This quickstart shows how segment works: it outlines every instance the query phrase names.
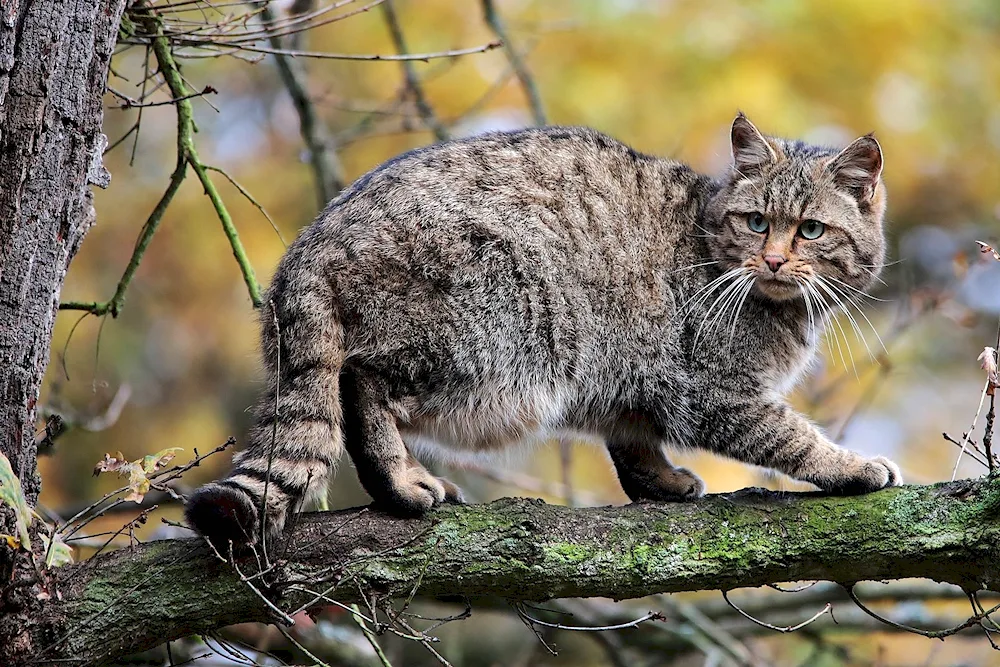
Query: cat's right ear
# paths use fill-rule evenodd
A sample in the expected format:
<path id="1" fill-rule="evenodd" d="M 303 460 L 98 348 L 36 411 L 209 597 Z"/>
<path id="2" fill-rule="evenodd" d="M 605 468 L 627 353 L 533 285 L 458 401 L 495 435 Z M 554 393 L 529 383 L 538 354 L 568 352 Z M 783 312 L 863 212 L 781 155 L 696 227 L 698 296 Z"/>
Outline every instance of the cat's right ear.
<path id="1" fill-rule="evenodd" d="M 760 171 L 764 166 L 777 161 L 777 155 L 772 147 L 758 130 L 741 111 L 734 120 L 731 131 L 731 141 L 734 167 L 736 171 L 745 176 L 749 176 Z"/>

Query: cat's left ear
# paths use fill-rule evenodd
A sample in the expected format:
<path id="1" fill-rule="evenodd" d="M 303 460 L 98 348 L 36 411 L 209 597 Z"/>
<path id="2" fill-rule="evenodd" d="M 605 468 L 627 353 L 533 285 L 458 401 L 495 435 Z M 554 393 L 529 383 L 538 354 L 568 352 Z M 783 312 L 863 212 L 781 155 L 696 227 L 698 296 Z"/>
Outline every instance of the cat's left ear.
<path id="1" fill-rule="evenodd" d="M 871 133 L 856 140 L 837 155 L 826 167 L 832 174 L 837 185 L 851 192 L 859 202 L 869 202 L 874 196 L 883 167 L 882 151 L 879 144 Z"/>

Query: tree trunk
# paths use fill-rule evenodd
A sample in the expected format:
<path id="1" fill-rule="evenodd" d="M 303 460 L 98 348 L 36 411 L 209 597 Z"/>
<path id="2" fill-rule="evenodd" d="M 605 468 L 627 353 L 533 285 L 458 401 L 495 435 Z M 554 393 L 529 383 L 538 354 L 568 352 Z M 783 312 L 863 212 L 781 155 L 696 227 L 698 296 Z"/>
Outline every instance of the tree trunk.
<path id="1" fill-rule="evenodd" d="M 957 584 L 970 591 L 1000 586 L 1000 478 L 926 486 L 900 487 L 857 498 L 747 490 L 682 504 L 643 504 L 614 508 L 573 509 L 520 499 L 505 499 L 488 505 L 441 508 L 422 520 L 399 520 L 368 509 L 302 515 L 287 548 L 271 556 L 279 565 L 263 577 L 254 578 L 258 565 L 253 557 L 237 562 L 240 571 L 286 613 L 317 599 L 302 587 L 344 603 L 367 599 L 363 608 L 414 595 L 496 596 L 516 600 L 601 596 L 622 599 L 663 592 L 734 588 L 801 579 L 821 579 L 842 582 L 923 577 Z M 105 662 L 186 635 L 237 622 L 275 620 L 277 616 L 231 565 L 219 561 L 201 541 L 175 540 L 126 548 L 58 571 L 62 601 L 51 600 L 31 633 L 37 659 L 71 666 Z"/>
<path id="2" fill-rule="evenodd" d="M 125 0 L 4 0 L 0 14 L 0 450 L 10 461 L 30 505 L 34 505 L 41 487 L 36 472 L 35 420 L 37 399 L 47 363 L 59 296 L 68 265 L 95 217 L 89 184 L 105 186 L 110 178 L 100 160 L 107 139 L 102 135 L 102 96 Z M 5 590 L 0 603 L 0 664 L 6 664 L 4 652 L 26 640 L 16 624 L 27 619 L 14 590 Z M 0 550 L 0 575 L 10 576 L 10 550 Z M 10 512 L 0 509 L 0 533 L 10 533 Z"/>

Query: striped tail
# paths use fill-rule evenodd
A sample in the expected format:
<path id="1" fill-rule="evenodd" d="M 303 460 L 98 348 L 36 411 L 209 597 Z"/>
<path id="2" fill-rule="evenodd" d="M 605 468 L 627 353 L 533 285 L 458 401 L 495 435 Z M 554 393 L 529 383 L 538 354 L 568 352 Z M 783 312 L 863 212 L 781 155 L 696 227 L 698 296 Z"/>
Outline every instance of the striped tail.
<path id="1" fill-rule="evenodd" d="M 260 312 L 262 352 L 267 373 L 267 388 L 254 409 L 255 422 L 249 433 L 248 446 L 234 457 L 234 467 L 227 477 L 199 488 L 188 500 L 185 513 L 188 522 L 225 554 L 230 542 L 236 547 L 257 543 L 265 533 L 269 544 L 282 533 L 289 515 L 300 510 L 306 499 L 324 495 L 329 477 L 343 449 L 339 387 L 339 375 L 343 357 L 343 332 L 329 284 L 320 276 L 302 269 L 288 269 L 292 262 L 282 262 Z M 263 525 L 259 520 L 265 507 Z"/>

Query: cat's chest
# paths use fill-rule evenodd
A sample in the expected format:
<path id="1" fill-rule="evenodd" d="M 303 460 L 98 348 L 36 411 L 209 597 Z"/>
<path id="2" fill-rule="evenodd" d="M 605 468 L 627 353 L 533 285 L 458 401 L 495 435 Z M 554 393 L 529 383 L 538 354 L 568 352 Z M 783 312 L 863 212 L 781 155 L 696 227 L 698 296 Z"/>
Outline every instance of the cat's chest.
<path id="1" fill-rule="evenodd" d="M 815 338 L 794 311 L 782 310 L 749 298 L 742 307 L 728 316 L 725 327 L 712 326 L 712 315 L 705 316 L 702 321 L 708 323 L 688 328 L 688 339 L 693 347 L 694 357 L 704 358 L 704 367 L 710 370 L 741 376 L 755 377 L 762 385 L 783 393 L 789 390 L 808 369 L 815 356 Z"/>

